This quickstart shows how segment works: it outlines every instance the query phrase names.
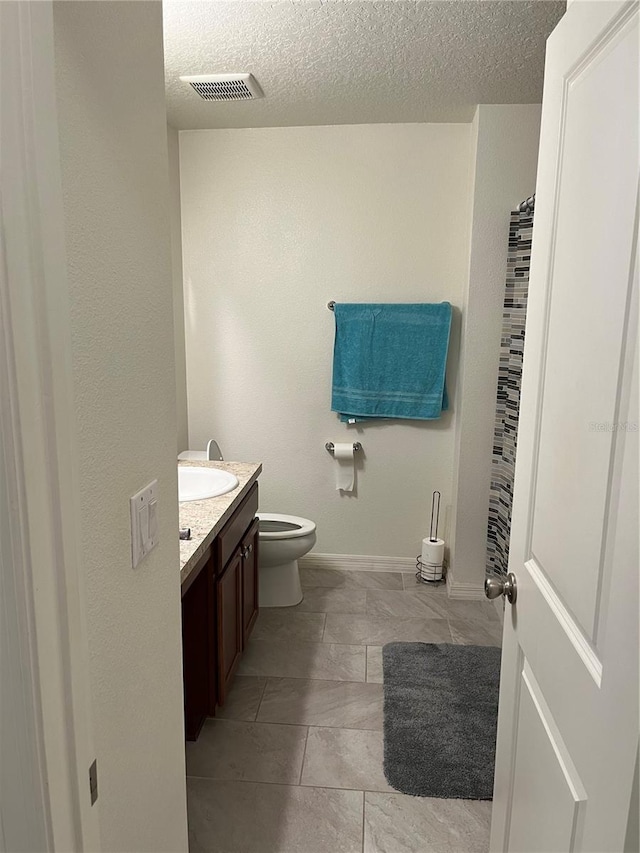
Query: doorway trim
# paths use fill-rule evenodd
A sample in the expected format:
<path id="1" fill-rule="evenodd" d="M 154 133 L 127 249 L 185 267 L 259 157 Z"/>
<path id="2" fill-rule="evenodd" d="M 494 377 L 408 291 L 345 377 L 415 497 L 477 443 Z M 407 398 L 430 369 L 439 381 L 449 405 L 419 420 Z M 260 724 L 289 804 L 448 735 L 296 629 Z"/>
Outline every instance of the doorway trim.
<path id="1" fill-rule="evenodd" d="M 2 495 L 9 508 L 0 543 L 0 584 L 12 594 L 2 605 L 16 618 L 3 622 L 5 645 L 3 661 L 16 689 L 2 699 L 8 703 L 21 701 L 24 713 L 11 716 L 15 732 L 14 767 L 5 767 L 5 773 L 17 774 L 29 795 L 18 810 L 6 810 L 0 816 L 5 841 L 32 822 L 38 827 L 38 849 L 74 851 L 100 849 L 97 810 L 91 806 L 88 771 L 95 755 L 91 725 L 87 634 L 80 554 L 76 429 L 73 402 L 71 346 L 55 89 L 53 9 L 50 0 L 39 2 L 0 3 L 0 276 L 0 453 L 6 477 Z"/>

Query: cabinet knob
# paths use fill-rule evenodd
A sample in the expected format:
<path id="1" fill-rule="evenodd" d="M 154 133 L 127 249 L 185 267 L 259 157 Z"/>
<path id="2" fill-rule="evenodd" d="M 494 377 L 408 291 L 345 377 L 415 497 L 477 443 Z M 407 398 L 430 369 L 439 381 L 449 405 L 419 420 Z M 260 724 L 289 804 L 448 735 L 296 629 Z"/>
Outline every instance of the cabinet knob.
<path id="1" fill-rule="evenodd" d="M 246 559 L 253 549 L 253 545 L 249 543 L 249 545 L 243 548 L 241 554 L 243 559 Z"/>

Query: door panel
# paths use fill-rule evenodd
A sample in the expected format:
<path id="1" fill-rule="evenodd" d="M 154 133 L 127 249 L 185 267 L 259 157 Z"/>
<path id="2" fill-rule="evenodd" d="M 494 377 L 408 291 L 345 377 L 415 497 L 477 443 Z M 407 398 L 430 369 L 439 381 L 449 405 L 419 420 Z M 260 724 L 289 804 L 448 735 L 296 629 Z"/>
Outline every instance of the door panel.
<path id="1" fill-rule="evenodd" d="M 634 210 L 637 187 L 628 177 L 636 168 L 638 144 L 637 107 L 637 20 L 629 19 L 612 34 L 605 35 L 586 57 L 566 74 L 560 124 L 560 162 L 556 179 L 555 236 L 548 281 L 549 319 L 541 407 L 536 490 L 531 549 L 539 564 L 589 639 L 594 639 L 602 576 L 603 525 L 608 496 L 613 433 L 606 428 L 616 420 L 617 390 L 628 309 L 629 253 L 634 225 L 633 216 L 622 214 Z M 613 81 L 621 82 L 613 97 L 607 94 Z"/>
<path id="2" fill-rule="evenodd" d="M 492 851 L 620 851 L 624 841 L 638 735 L 638 561 L 637 240 L 638 218 L 638 4 L 627 2 L 583 2 L 575 0 L 548 41 L 540 151 L 509 568 L 517 576 L 518 601 L 506 609 L 491 846 Z"/>
<path id="3" fill-rule="evenodd" d="M 532 849 L 531 842 L 535 838 L 535 849 L 542 851 L 573 851 L 578 838 L 586 797 L 584 789 L 552 715 L 543 698 L 542 693 L 529 666 L 526 663 L 521 674 L 515 755 L 513 802 L 508 849 L 516 851 Z M 535 765 L 537 771 L 534 775 L 527 771 Z"/>

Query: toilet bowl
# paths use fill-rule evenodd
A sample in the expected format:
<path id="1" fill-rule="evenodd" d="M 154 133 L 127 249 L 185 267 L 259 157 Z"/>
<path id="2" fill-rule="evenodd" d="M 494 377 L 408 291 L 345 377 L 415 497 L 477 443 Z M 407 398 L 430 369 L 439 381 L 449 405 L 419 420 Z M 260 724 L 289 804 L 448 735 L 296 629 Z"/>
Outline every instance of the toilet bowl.
<path id="1" fill-rule="evenodd" d="M 307 519 L 293 516 L 259 512 L 257 516 L 259 520 L 259 602 L 261 607 L 273 607 L 292 606 L 301 602 L 303 597 L 299 576 L 298 559 L 310 551 L 316 541 L 316 524 Z"/>

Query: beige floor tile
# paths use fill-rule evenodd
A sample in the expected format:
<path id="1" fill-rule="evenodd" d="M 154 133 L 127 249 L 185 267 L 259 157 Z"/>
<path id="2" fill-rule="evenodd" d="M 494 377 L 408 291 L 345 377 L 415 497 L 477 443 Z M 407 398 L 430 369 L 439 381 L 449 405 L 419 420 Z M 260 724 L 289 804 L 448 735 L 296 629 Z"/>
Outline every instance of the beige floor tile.
<path id="1" fill-rule="evenodd" d="M 312 612 L 329 612 L 362 614 L 366 613 L 366 590 L 353 587 L 340 588 L 326 587 L 311 587 L 303 589 L 304 597 L 302 602 L 295 607 L 290 609 L 295 611 Z"/>
<path id="2" fill-rule="evenodd" d="M 252 638 L 243 654 L 238 671 L 244 675 L 353 681 L 365 681 L 366 651 L 361 645 L 339 645 L 319 642 L 313 643 L 278 640 L 261 640 Z"/>
<path id="3" fill-rule="evenodd" d="M 363 796 L 361 792 L 243 782 L 223 782 L 201 779 L 188 779 L 189 853 L 338 853 L 362 853 Z"/>
<path id="4" fill-rule="evenodd" d="M 187 775 L 222 780 L 233 780 L 298 784 L 300 777 L 307 733 L 307 727 L 299 726 L 211 719 L 206 721 L 197 741 L 186 745 Z"/>
<path id="5" fill-rule="evenodd" d="M 464 620 L 475 622 L 492 622 L 497 623 L 501 621 L 498 613 L 494 605 L 487 600 L 471 600 L 447 599 L 447 615 L 449 619 Z"/>
<path id="6" fill-rule="evenodd" d="M 367 600 L 366 615 L 370 617 L 387 617 L 395 619 L 421 618 L 428 619 L 440 619 L 447 618 L 448 610 L 448 597 L 435 594 L 424 594 L 422 590 L 415 591 L 377 590 L 367 590 Z"/>
<path id="7" fill-rule="evenodd" d="M 367 590 L 366 616 L 400 618 L 446 618 L 472 622 L 499 622 L 500 618 L 496 609 L 489 601 L 452 599 L 445 595 L 436 594 L 419 586 L 417 589 L 400 591 L 390 590 Z"/>
<path id="8" fill-rule="evenodd" d="M 303 725 L 382 730 L 382 685 L 375 684 L 301 679 L 269 678 L 257 719 L 263 721 Z"/>
<path id="9" fill-rule="evenodd" d="M 285 609 L 268 609 L 261 610 L 251 636 L 256 640 L 261 639 L 297 641 L 322 641 L 325 619 L 325 615 L 321 613 L 292 612 Z"/>
<path id="10" fill-rule="evenodd" d="M 366 661 L 367 665 L 366 672 L 366 682 L 383 684 L 382 646 L 366 646 Z"/>
<path id="11" fill-rule="evenodd" d="M 301 567 L 300 574 L 303 589 L 317 587 L 368 589 L 403 589 L 402 575 L 400 572 L 347 571 L 321 568 L 309 568 Z"/>
<path id="12" fill-rule="evenodd" d="M 428 618 L 413 618 L 405 619 L 386 617 L 353 616 L 338 614 L 327 614 L 324 635 L 324 642 L 352 644 L 379 645 L 394 641 L 441 643 L 452 642 L 447 619 Z"/>
<path id="13" fill-rule="evenodd" d="M 436 584 L 426 584 L 418 581 L 414 572 L 409 573 L 404 572 L 402 573 L 404 589 L 410 591 L 417 589 L 429 594 L 447 595 L 446 584 L 444 581 Z"/>
<path id="14" fill-rule="evenodd" d="M 351 729 L 319 728 L 309 728 L 301 784 L 314 786 L 360 790 L 390 792 L 394 790 L 386 783 L 383 770 L 383 734 L 379 731 L 368 731 Z"/>
<path id="15" fill-rule="evenodd" d="M 234 679 L 228 696 L 223 707 L 217 707 L 216 712 L 216 718 L 252 721 L 256 719 L 258 709 L 266 683 L 266 678 L 250 677 L 245 677 L 237 675 Z"/>
<path id="16" fill-rule="evenodd" d="M 421 798 L 396 794 L 366 793 L 365 798 L 365 826 L 364 853 L 486 853 L 489 848 L 489 837 L 491 814 L 491 802 Z"/>
<path id="17" fill-rule="evenodd" d="M 416 584 L 412 573 L 364 572 L 301 568 L 305 599 L 297 608 L 263 609 L 224 708 L 205 724 L 198 741 L 187 746 L 190 852 L 197 853 L 361 853 L 364 838 L 364 853 L 478 853 L 488 849 L 491 803 L 413 798 L 392 791 L 383 776 L 382 703 L 382 644 L 393 641 L 448 642 L 499 645 L 502 631 L 498 614 L 488 602 L 449 600 L 445 587 Z"/>
<path id="18" fill-rule="evenodd" d="M 486 645 L 501 646 L 502 642 L 502 635 L 503 627 L 500 621 L 483 622 L 454 619 L 450 619 L 449 624 L 453 642 L 457 644 Z"/>

